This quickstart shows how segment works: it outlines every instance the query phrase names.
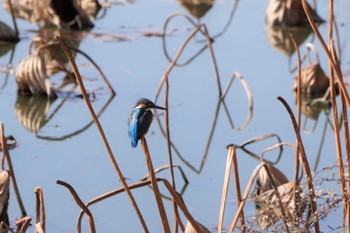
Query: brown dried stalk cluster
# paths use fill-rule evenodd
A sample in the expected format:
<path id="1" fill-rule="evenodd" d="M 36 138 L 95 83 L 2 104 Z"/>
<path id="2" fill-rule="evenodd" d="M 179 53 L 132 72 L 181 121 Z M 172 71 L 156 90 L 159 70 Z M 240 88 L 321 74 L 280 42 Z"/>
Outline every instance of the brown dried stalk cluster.
<path id="1" fill-rule="evenodd" d="M 281 141 L 278 135 L 272 134 L 254 138 L 240 145 L 229 145 L 218 224 L 218 232 L 224 232 L 224 217 L 228 218 L 232 215 L 225 212 L 231 173 L 233 171 L 237 208 L 227 232 L 232 232 L 236 229 L 243 231 L 254 231 L 254 224 L 265 230 L 273 226 L 277 231 L 292 232 L 307 231 L 313 228 L 315 232 L 320 232 L 319 221 L 333 208 L 342 201 L 347 227 L 350 223 L 349 182 L 344 175 L 350 172 L 350 144 L 347 114 L 350 103 L 349 96 L 344 84 L 337 52 L 335 51 L 333 39 L 333 2 L 330 0 L 329 32 L 327 44 L 319 33 L 316 24 L 322 21 L 315 11 L 311 9 L 306 0 L 296 1 L 272 1 L 267 13 L 274 12 L 281 7 L 285 7 L 284 14 L 267 15 L 267 22 L 273 27 L 280 26 L 284 27 L 299 24 L 309 24 L 323 47 L 329 63 L 328 75 L 323 71 L 318 60 L 314 63 L 310 62 L 306 68 L 302 69 L 299 47 L 293 36 L 289 35 L 290 39 L 298 56 L 298 73 L 294 88 L 296 95 L 298 108 L 296 118 L 287 102 L 281 97 L 277 97 L 289 114 L 296 138 L 296 146 Z M 157 119 L 167 140 L 169 166 L 171 181 L 156 176 L 157 171 L 153 167 L 151 155 L 145 137 L 141 140 L 149 175 L 139 183 L 128 185 L 109 145 L 108 140 L 93 108 L 72 52 L 78 52 L 88 57 L 87 55 L 69 45 L 58 35 L 56 40 L 39 47 L 20 63 L 15 72 L 19 92 L 32 95 L 43 94 L 55 99 L 55 91 L 49 82 L 47 66 L 53 73 L 55 69 L 67 71 L 67 74 L 72 75 L 67 68 L 67 60 L 73 70 L 75 80 L 80 89 L 94 122 L 98 129 L 111 162 L 123 187 L 111 191 L 84 203 L 74 188 L 66 182 L 60 180 L 56 182 L 68 189 L 81 210 L 77 223 L 77 232 L 81 232 L 81 220 L 86 213 L 91 233 L 96 232 L 93 214 L 88 207 L 123 192 L 127 194 L 131 204 L 139 220 L 144 232 L 150 232 L 131 190 L 151 185 L 156 201 L 164 232 L 172 232 L 170 226 L 159 185 L 163 185 L 170 194 L 176 223 L 173 232 L 177 232 L 179 227 L 183 232 L 210 232 L 205 226 L 195 220 L 175 187 L 174 168 L 178 167 L 172 163 L 172 153 L 177 150 L 171 142 L 169 126 L 169 111 L 165 112 L 163 124 Z M 179 65 L 179 59 L 190 42 L 198 35 L 202 36 L 205 46 L 188 61 L 208 49 L 213 64 L 219 99 L 217 109 L 223 106 L 233 127 L 238 130 L 243 128 L 250 122 L 253 102 L 249 87 L 240 72 L 234 72 L 225 89 L 222 88 L 212 44 L 213 40 L 204 24 L 197 24 L 187 16 L 176 14 L 166 20 L 162 37 L 165 45 L 168 24 L 174 17 L 185 17 L 195 28 L 179 48 L 175 56 L 171 58 L 165 49 L 170 64 L 161 78 L 154 102 L 158 100 L 161 92 L 164 88 L 163 106 L 169 110 L 169 78 L 173 69 Z M 337 169 L 338 179 L 342 192 L 338 199 L 330 192 L 326 197 L 315 188 L 315 183 L 300 133 L 300 116 L 302 112 L 311 117 L 317 117 L 309 108 L 321 102 L 328 108 L 332 106 L 334 126 L 333 130 L 337 148 Z M 14 138 L 4 136 L 4 127 L 1 123 L 2 170 L 0 174 L 0 213 L 1 227 L 13 232 L 8 226 L 7 210 L 10 180 L 12 180 L 18 203 L 24 217 L 17 221 L 18 232 L 26 232 L 32 218 L 27 217 L 18 190 L 14 173 L 9 154 L 8 147 L 14 144 Z M 225 102 L 225 98 L 235 78 L 240 80 L 248 99 L 249 115 L 241 127 L 234 127 Z M 279 158 L 284 146 L 291 146 L 295 151 L 294 179 L 290 180 L 270 161 L 263 157 L 265 152 L 280 149 Z M 243 194 L 242 195 L 236 150 L 240 149 L 261 161 L 252 174 Z M 38 186 L 35 190 L 37 205 L 35 231 L 45 233 L 45 213 L 43 193 Z M 248 144 L 276 137 L 279 143 L 267 149 L 259 156 L 247 149 Z M 251 195 L 258 212 L 252 221 L 244 215 L 244 208 Z M 46 52 L 51 49 L 63 51 L 65 56 L 51 58 L 51 66 L 44 58 L 49 56 Z M 340 135 L 338 115 L 340 109 L 343 120 L 344 134 Z M 114 92 L 108 81 L 93 60 L 88 58 L 97 68 L 112 93 Z M 341 147 L 341 141 L 345 142 L 346 159 L 344 163 Z M 317 204 L 317 200 L 325 199 L 329 205 Z M 310 44 L 306 47 L 313 50 L 317 57 L 319 57 L 314 47 Z M 341 110 L 336 102 L 336 95 L 339 95 Z M 40 127 L 29 125 L 36 133 Z M 251 193 L 252 186 L 256 180 L 256 189 Z M 179 209 L 186 220 L 186 225 L 181 218 Z M 296 15 L 303 18 L 297 20 Z M 5 160 L 7 165 L 5 170 Z"/>

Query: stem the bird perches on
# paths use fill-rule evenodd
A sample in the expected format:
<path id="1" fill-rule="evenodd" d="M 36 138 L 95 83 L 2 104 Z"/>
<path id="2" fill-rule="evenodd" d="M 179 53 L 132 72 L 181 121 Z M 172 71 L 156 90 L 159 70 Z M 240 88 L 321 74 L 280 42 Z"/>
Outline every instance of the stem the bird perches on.
<path id="1" fill-rule="evenodd" d="M 137 214 L 145 232 L 149 232 L 147 228 L 146 224 L 141 213 L 131 192 L 121 171 L 116 161 L 113 153 L 111 149 L 102 127 L 95 113 L 91 104 L 83 83 L 78 69 L 76 65 L 73 57 L 71 53 L 68 49 L 62 38 L 59 35 L 56 37 L 60 45 L 65 53 L 71 64 L 78 84 L 80 88 L 85 101 L 92 117 L 99 131 L 107 151 L 111 161 L 125 190 Z"/>
<path id="2" fill-rule="evenodd" d="M 162 222 L 164 233 L 171 233 L 170 228 L 167 217 L 165 209 L 161 196 L 157 182 L 155 175 L 153 166 L 151 158 L 149 152 L 147 142 L 144 136 L 141 139 L 141 144 L 145 155 L 147 167 L 149 172 L 149 176 L 152 184 L 155 197 L 159 211 L 159 212 Z"/>

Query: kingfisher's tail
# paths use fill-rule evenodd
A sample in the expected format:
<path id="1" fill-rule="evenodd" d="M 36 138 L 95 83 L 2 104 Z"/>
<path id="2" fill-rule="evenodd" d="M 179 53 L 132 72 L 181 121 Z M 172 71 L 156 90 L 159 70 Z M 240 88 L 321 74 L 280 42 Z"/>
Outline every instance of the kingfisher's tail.
<path id="1" fill-rule="evenodd" d="M 134 148 L 136 148 L 138 143 L 138 140 L 133 140 L 132 138 L 131 142 L 131 146 Z"/>

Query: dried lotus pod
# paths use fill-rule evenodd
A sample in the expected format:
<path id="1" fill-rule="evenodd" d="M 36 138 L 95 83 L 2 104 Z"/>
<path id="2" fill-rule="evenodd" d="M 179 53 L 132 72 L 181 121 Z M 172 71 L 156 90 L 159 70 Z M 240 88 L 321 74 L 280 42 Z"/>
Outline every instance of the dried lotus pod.
<path id="1" fill-rule="evenodd" d="M 273 189 L 273 186 L 265 167 L 262 167 L 259 171 L 257 175 L 257 186 L 254 192 L 256 196 L 267 191 Z M 287 178 L 280 170 L 269 164 L 266 164 L 267 167 L 273 179 L 276 186 L 279 186 L 283 184 L 288 183 L 288 179 Z"/>
<path id="2" fill-rule="evenodd" d="M 33 54 L 35 55 L 30 55 L 20 62 L 15 71 L 15 73 L 17 88 L 18 93 L 25 95 L 42 95 L 47 96 L 51 98 L 55 98 L 56 96 L 52 86 L 49 78 L 46 72 L 46 65 L 44 60 L 39 54 Z"/>
<path id="3" fill-rule="evenodd" d="M 301 71 L 301 84 L 300 89 L 301 93 L 312 98 L 317 97 L 323 96 L 329 87 L 329 80 L 328 78 L 321 67 L 319 63 L 315 63 L 308 66 Z M 297 79 L 294 84 L 293 89 L 295 92 L 297 89 Z"/>
<path id="4" fill-rule="evenodd" d="M 308 21 L 302 6 L 301 0 L 270 0 L 269 4 L 267 8 L 265 17 L 266 25 L 273 27 L 298 27 L 308 25 Z M 312 17 L 316 23 L 321 23 L 325 21 L 316 13 L 317 12 L 310 7 L 309 8 L 311 12 Z"/>
<path id="5" fill-rule="evenodd" d="M 283 219 L 288 225 L 298 226 L 298 224 L 294 224 L 299 221 L 306 207 L 307 202 L 302 188 L 293 181 L 284 184 L 277 187 L 278 193 L 279 191 L 280 201 L 276 193 L 274 189 L 269 190 L 255 197 L 254 200 L 256 207 L 257 214 L 256 219 L 258 224 L 261 229 L 265 229 L 273 225 L 278 221 Z M 280 202 L 282 203 L 283 213 L 282 212 Z"/>

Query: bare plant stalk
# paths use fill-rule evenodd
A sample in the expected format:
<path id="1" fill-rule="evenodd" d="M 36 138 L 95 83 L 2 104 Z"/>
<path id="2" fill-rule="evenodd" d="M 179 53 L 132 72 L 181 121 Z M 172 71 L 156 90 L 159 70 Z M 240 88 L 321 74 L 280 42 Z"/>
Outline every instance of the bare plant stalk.
<path id="1" fill-rule="evenodd" d="M 308 5 L 306 1 L 307 0 L 301 0 L 304 11 L 312 28 L 323 48 L 327 56 L 330 63 L 336 74 L 337 79 L 340 90 L 344 95 L 344 97 L 349 108 L 350 106 L 350 99 L 343 81 L 342 80 L 342 74 L 340 69 L 336 65 L 334 60 L 333 60 L 331 52 L 329 51 L 327 46 L 320 33 L 313 19 Z"/>
<path id="2" fill-rule="evenodd" d="M 40 187 L 36 187 L 34 191 L 36 195 L 36 221 L 37 225 L 39 223 L 41 227 L 41 228 L 45 233 L 45 209 L 43 197 L 43 193 L 41 188 Z"/>
<path id="3" fill-rule="evenodd" d="M 70 192 L 77 204 L 88 216 L 89 223 L 90 229 L 90 233 L 96 233 L 96 230 L 94 221 L 93 216 L 89 209 L 87 208 L 78 195 L 74 189 L 71 185 L 63 181 L 57 180 L 56 183 L 63 186 L 67 188 Z"/>
<path id="4" fill-rule="evenodd" d="M 27 216 L 26 211 L 20 195 L 13 168 L 12 163 L 7 146 L 5 137 L 4 136 L 4 126 L 1 121 L 0 123 L 1 142 L 3 154 L 3 157 L 6 158 L 6 159 L 8 166 L 9 173 L 12 180 L 13 185 L 16 198 L 20 209 L 22 214 L 22 216 Z"/>
<path id="5" fill-rule="evenodd" d="M 30 224 L 31 220 L 31 217 L 25 216 L 27 217 L 24 217 L 20 219 L 15 222 L 15 225 L 19 225 L 20 227 L 20 229 L 18 233 L 25 233 L 27 229 Z"/>
<path id="6" fill-rule="evenodd" d="M 230 145 L 229 150 L 230 155 L 231 153 L 232 159 L 232 165 L 234 173 L 234 179 L 236 191 L 236 197 L 238 205 L 242 200 L 241 195 L 241 191 L 239 179 L 238 165 L 237 160 L 236 151 L 234 147 Z M 240 220 L 241 222 L 241 226 L 243 233 L 245 228 L 244 214 L 243 209 L 242 211 Z"/>
<path id="7" fill-rule="evenodd" d="M 15 32 L 17 35 L 18 37 L 19 33 L 16 21 L 14 14 L 14 12 L 12 4 L 12 0 L 9 0 L 9 5 L 11 16 L 13 23 L 15 31 Z"/>
<path id="8" fill-rule="evenodd" d="M 107 151 L 110 159 L 124 188 L 134 208 L 143 228 L 145 232 L 149 232 L 147 226 L 139 209 L 133 196 L 119 167 L 116 161 L 103 129 L 95 113 L 91 104 L 80 75 L 79 71 L 71 54 L 64 42 L 62 38 L 59 35 L 56 37 L 69 60 L 72 66 L 77 82 L 78 83 L 87 106 L 94 121 L 99 131 Z"/>
<path id="9" fill-rule="evenodd" d="M 314 225 L 315 232 L 320 232 L 318 216 L 317 208 L 316 203 L 316 198 L 311 171 L 309 165 L 304 148 L 300 134 L 299 128 L 296 122 L 295 118 L 291 109 L 288 104 L 283 98 L 279 96 L 277 99 L 282 102 L 285 107 L 290 115 L 298 143 L 299 148 L 303 163 L 306 177 L 306 179 L 308 186 L 308 190 L 310 198 L 310 202 L 311 210 L 313 215 Z"/>
<path id="10" fill-rule="evenodd" d="M 180 196 L 171 186 L 169 182 L 165 179 L 158 179 L 156 180 L 161 180 L 164 184 L 165 186 L 173 197 L 176 203 L 182 211 L 185 216 L 191 224 L 196 231 L 197 233 L 201 233 L 202 231 L 201 227 L 199 225 L 192 216 L 189 212 L 186 206 Z"/>
<path id="11" fill-rule="evenodd" d="M 297 66 L 298 70 L 297 81 L 297 118 L 298 116 L 297 122 L 300 132 L 301 116 L 301 60 L 300 51 L 298 46 L 292 34 L 290 34 L 290 37 L 296 52 L 297 52 Z M 298 184 L 299 173 L 300 159 L 299 155 L 300 151 L 298 143 L 299 143 L 297 139 L 296 142 L 296 150 L 294 168 L 294 180 L 295 184 Z M 295 188 L 293 191 L 293 197 L 295 194 Z"/>
<path id="12" fill-rule="evenodd" d="M 88 202 L 85 206 L 88 207 L 91 205 L 95 204 L 108 198 L 116 195 L 125 191 L 124 187 L 117 189 L 106 193 L 93 199 Z M 134 189 L 142 187 L 151 184 L 151 181 L 149 180 L 144 180 L 146 181 L 139 182 L 135 184 L 129 185 L 129 189 Z M 81 232 L 81 221 L 83 216 L 85 212 L 82 210 L 81 209 L 77 222 L 76 232 L 79 233 Z"/>
<path id="13" fill-rule="evenodd" d="M 347 214 L 347 206 L 348 208 L 346 197 L 346 187 L 344 173 L 344 166 L 342 156 L 342 152 L 340 134 L 339 124 L 338 117 L 338 112 L 336 99 L 336 95 L 333 71 L 334 70 L 330 67 L 329 75 L 330 83 L 330 93 L 333 112 L 334 130 L 334 132 L 336 147 L 337 162 L 339 175 L 343 200 L 344 208 L 344 209 Z M 333 54 L 333 56 L 335 56 L 333 43 L 334 42 L 330 41 L 330 49 Z"/>
<path id="14" fill-rule="evenodd" d="M 201 24 L 197 26 L 188 37 L 182 44 L 178 50 L 174 58 L 167 69 L 164 73 L 158 86 L 158 89 L 153 102 L 157 102 L 156 101 L 158 98 L 161 90 L 164 83 L 165 79 L 167 79 L 169 74 L 176 64 L 181 55 L 184 50 L 186 46 L 199 30 L 201 29 L 202 25 L 203 24 Z"/>
<path id="15" fill-rule="evenodd" d="M 152 185 L 159 212 L 162 221 L 163 229 L 165 233 L 171 233 L 165 209 L 161 196 L 158 185 L 156 179 L 153 166 L 151 157 L 149 153 L 147 142 L 144 136 L 141 139 L 141 144 L 144 152 L 149 173 Z"/>
<path id="16" fill-rule="evenodd" d="M 236 213 L 234 219 L 233 219 L 228 232 L 230 233 L 234 230 L 237 223 L 239 217 L 240 217 L 244 207 L 246 201 L 248 197 L 249 193 L 254 181 L 256 176 L 258 172 L 264 164 L 265 163 L 262 163 L 255 168 L 249 180 L 243 195 L 242 197 L 242 201 L 240 202 Z"/>
<path id="17" fill-rule="evenodd" d="M 164 107 L 168 110 L 164 112 L 164 118 L 166 130 L 167 149 L 168 153 L 168 159 L 170 167 L 170 171 L 171 183 L 174 190 L 176 190 L 175 179 L 173 165 L 172 153 L 170 145 L 171 145 L 170 135 L 169 118 L 169 107 L 168 102 L 169 90 L 169 86 L 168 77 L 166 77 L 165 80 L 165 86 L 164 103 Z M 177 207 L 174 200 L 172 200 L 172 202 L 174 213 L 175 218 L 174 227 L 174 233 L 179 232 L 177 231 L 178 227 L 177 220 L 176 221 L 176 216 L 178 216 L 178 212 Z"/>
<path id="18" fill-rule="evenodd" d="M 230 178 L 231 165 L 232 161 L 232 153 L 230 153 L 232 149 L 230 149 L 234 146 L 229 146 L 229 150 L 228 152 L 226 165 L 225 172 L 223 187 L 221 202 L 219 215 L 218 228 L 218 233 L 222 233 L 223 223 L 225 210 L 227 197 L 228 190 Z M 240 204 L 240 202 L 237 203 Z"/>

